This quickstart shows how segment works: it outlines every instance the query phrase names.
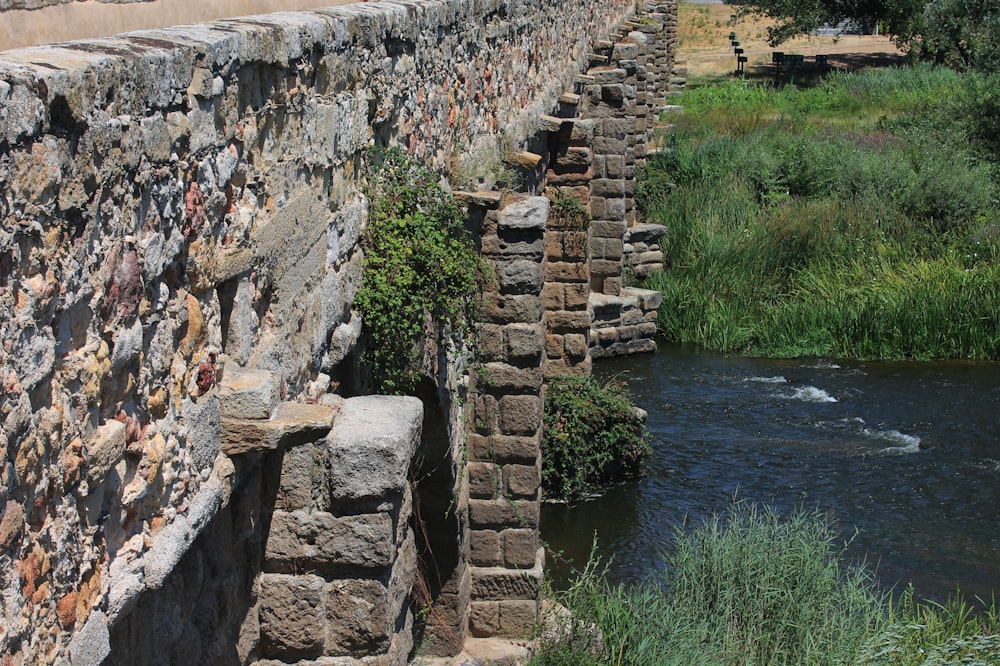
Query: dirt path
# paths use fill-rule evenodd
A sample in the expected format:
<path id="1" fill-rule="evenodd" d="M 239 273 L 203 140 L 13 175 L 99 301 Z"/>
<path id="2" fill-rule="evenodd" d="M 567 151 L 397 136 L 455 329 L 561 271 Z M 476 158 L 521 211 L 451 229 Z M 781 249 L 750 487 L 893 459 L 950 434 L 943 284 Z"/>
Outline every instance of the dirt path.
<path id="1" fill-rule="evenodd" d="M 771 62 L 773 51 L 805 55 L 807 62 L 813 61 L 815 55 L 828 55 L 831 68 L 858 69 L 871 66 L 885 66 L 904 63 L 904 55 L 889 38 L 881 36 L 846 35 L 842 36 L 804 36 L 789 41 L 776 48 L 766 44 L 766 22 L 746 20 L 733 24 L 729 19 L 737 7 L 718 3 L 681 2 L 679 9 L 679 57 L 687 61 L 688 77 L 716 76 L 734 72 L 737 61 L 729 38 L 730 32 L 735 32 L 748 59 L 746 67 L 749 75 L 771 75 L 774 71 Z"/>

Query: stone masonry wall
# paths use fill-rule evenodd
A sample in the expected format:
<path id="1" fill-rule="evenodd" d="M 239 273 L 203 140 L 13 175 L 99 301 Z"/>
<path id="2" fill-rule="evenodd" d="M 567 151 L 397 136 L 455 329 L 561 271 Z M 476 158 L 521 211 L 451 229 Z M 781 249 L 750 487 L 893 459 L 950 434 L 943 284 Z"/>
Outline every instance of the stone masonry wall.
<path id="1" fill-rule="evenodd" d="M 532 135 L 582 66 L 592 34 L 604 34 L 633 7 L 632 1 L 554 0 L 409 0 L 271 15 L 0 54 L 0 367 L 0 462 L 0 652 L 9 663 L 91 663 L 148 591 L 163 589 L 190 546 L 226 504 L 234 472 L 218 390 L 227 369 L 250 368 L 277 374 L 279 398 L 288 404 L 310 404 L 333 392 L 351 393 L 360 323 L 350 306 L 360 281 L 362 256 L 357 246 L 368 206 L 358 187 L 362 150 L 372 143 L 401 143 L 417 157 L 444 168 L 458 152 L 486 162 Z M 540 399 L 518 389 L 505 399 L 507 426 L 521 433 L 522 407 L 533 415 Z M 538 449 L 521 463 L 515 454 L 501 470 L 513 490 Z M 506 528 L 496 536 L 518 545 L 535 532 Z M 537 507 L 537 490 L 517 492 Z M 472 596 L 489 596 L 472 578 Z M 385 571 L 356 579 L 383 581 Z M 387 512 L 404 512 L 405 496 Z M 306 584 L 325 591 L 332 581 Z"/>

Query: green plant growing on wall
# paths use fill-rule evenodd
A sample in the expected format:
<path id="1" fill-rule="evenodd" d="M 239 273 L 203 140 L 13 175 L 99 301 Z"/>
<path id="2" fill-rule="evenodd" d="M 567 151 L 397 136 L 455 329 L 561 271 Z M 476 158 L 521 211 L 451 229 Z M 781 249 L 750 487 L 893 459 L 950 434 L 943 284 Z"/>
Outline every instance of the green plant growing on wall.
<path id="1" fill-rule="evenodd" d="M 548 189 L 547 194 L 551 201 L 549 217 L 549 223 L 551 227 L 556 229 L 586 231 L 591 221 L 591 216 L 585 205 L 577 199 L 558 190 Z"/>
<path id="2" fill-rule="evenodd" d="M 644 461 L 650 450 L 645 426 L 624 386 L 613 381 L 602 385 L 591 377 L 566 376 L 552 379 L 548 384 L 545 399 L 542 450 L 542 480 L 546 499 L 571 500 L 591 494 L 613 483 L 642 476 Z"/>
<path id="3" fill-rule="evenodd" d="M 367 342 L 363 357 L 375 391 L 398 394 L 412 391 L 421 375 L 422 343 L 436 323 L 441 333 L 456 341 L 468 334 L 475 319 L 475 306 L 488 273 L 463 225 L 464 215 L 448 191 L 441 186 L 435 174 L 417 163 L 399 149 L 385 149 L 370 153 L 366 191 L 371 203 L 369 220 L 361 241 L 365 253 L 362 286 L 354 303 L 363 318 Z"/>

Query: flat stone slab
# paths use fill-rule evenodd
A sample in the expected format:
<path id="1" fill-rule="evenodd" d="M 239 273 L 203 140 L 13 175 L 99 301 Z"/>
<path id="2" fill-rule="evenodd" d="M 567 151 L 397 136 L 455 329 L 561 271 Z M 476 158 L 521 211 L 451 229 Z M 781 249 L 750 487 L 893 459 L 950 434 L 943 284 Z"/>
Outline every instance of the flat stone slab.
<path id="1" fill-rule="evenodd" d="M 222 418 L 222 451 L 229 456 L 253 451 L 271 450 L 319 440 L 328 434 L 338 413 L 336 409 L 327 405 L 283 402 L 274 409 L 271 418 L 266 420 Z"/>

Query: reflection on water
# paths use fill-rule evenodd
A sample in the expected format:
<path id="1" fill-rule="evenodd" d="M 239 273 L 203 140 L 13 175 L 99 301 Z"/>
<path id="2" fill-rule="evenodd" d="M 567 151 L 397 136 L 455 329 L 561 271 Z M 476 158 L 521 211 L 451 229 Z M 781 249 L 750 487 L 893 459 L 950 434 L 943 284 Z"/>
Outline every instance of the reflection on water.
<path id="1" fill-rule="evenodd" d="M 610 575 L 619 582 L 637 581 L 661 566 L 659 555 L 677 526 L 726 508 L 734 498 L 768 504 L 785 511 L 800 507 L 828 512 L 842 529 L 850 554 L 873 565 L 886 587 L 913 581 L 920 595 L 943 599 L 958 586 L 969 595 L 989 596 L 1000 584 L 1000 365 L 990 362 L 882 363 L 795 361 L 729 358 L 675 346 L 652 355 L 604 361 L 595 366 L 599 377 L 617 376 L 629 384 L 639 406 L 647 410 L 655 448 L 646 479 L 612 489 L 606 496 L 570 507 L 546 506 L 542 514 L 542 534 L 552 548 L 580 565 L 585 561 L 596 530 L 599 555 L 613 558 Z M 552 572 L 563 581 L 567 571 L 550 557 Z"/>

